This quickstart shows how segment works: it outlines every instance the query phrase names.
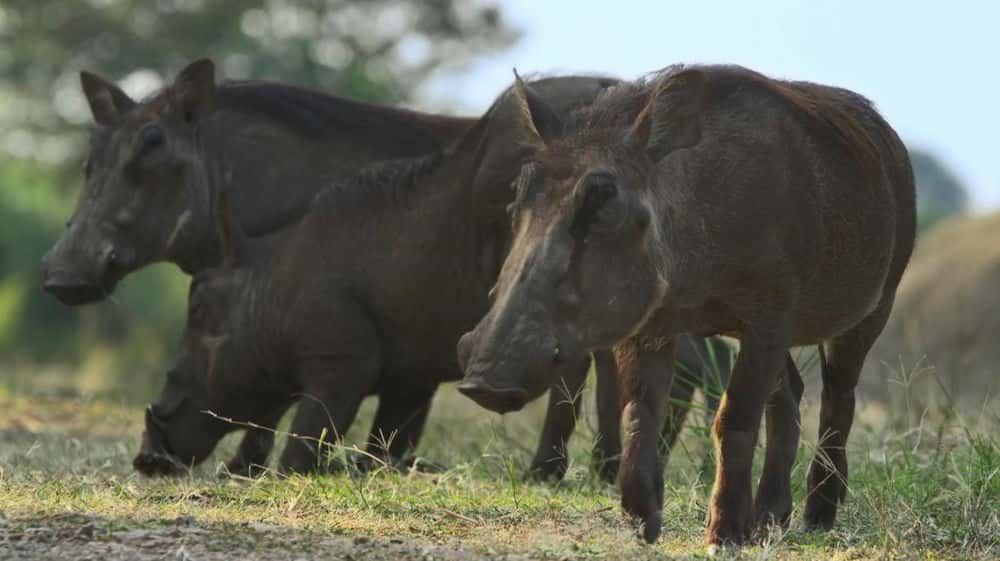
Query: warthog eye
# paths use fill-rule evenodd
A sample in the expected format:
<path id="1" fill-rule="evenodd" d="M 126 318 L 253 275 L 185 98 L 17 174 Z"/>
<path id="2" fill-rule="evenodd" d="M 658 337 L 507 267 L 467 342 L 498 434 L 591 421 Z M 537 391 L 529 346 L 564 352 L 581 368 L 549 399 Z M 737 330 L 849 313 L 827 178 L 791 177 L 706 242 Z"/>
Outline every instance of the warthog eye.
<path id="1" fill-rule="evenodd" d="M 156 125 L 147 125 L 141 132 L 141 136 L 144 149 L 150 149 L 162 145 L 164 142 L 164 136 L 162 128 Z"/>

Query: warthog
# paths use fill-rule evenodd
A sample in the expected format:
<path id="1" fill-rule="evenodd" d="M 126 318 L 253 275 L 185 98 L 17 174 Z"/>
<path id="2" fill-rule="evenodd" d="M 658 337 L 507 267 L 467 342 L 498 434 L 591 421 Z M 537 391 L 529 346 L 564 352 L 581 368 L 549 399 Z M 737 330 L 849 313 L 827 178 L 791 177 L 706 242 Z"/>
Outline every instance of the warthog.
<path id="1" fill-rule="evenodd" d="M 438 384 L 462 376 L 454 356 L 454 342 L 486 311 L 488 287 L 493 284 L 510 238 L 504 207 L 514 198 L 510 185 L 517 172 L 524 149 L 511 133 L 516 98 L 503 95 L 482 120 L 454 145 L 438 155 L 374 165 L 349 182 L 322 192 L 301 222 L 266 239 L 247 239 L 232 227 L 224 227 L 228 260 L 193 277 L 183 349 L 158 400 L 148 409 L 142 449 L 135 459 L 136 468 L 146 473 L 163 473 L 204 460 L 225 433 L 238 428 L 202 411 L 271 427 L 296 399 L 300 406 L 290 431 L 304 438 L 290 439 L 279 462 L 284 470 L 303 471 L 319 467 L 317 439 L 335 440 L 348 428 L 364 395 L 378 394 L 380 401 L 367 449 L 395 463 L 406 457 L 418 441 Z M 574 427 L 579 391 L 590 363 L 583 354 L 562 380 L 554 381 L 546 427 L 531 470 L 538 475 L 559 477 L 566 470 L 565 444 Z M 567 104 L 566 78 L 539 81 L 533 85 L 540 92 L 563 91 L 557 98 Z M 695 353 L 687 366 L 700 374 L 704 365 Z M 615 406 L 609 417 L 617 438 L 619 411 Z M 592 79 L 591 100 L 605 84 Z"/>
<path id="2" fill-rule="evenodd" d="M 787 521 L 791 508 L 790 471 L 798 440 L 798 400 L 802 389 L 787 350 L 793 346 L 820 344 L 823 358 L 819 449 L 811 467 L 804 518 L 810 527 L 829 528 L 845 495 L 847 472 L 845 444 L 852 423 L 855 385 L 866 353 L 884 326 L 899 281 L 911 253 L 915 232 L 914 178 L 904 144 L 864 97 L 845 90 L 811 83 L 778 81 L 740 67 L 674 67 L 609 91 L 568 123 L 561 122 L 529 91 L 519 88 L 525 110 L 514 116 L 535 150 L 519 176 L 513 219 L 515 238 L 498 280 L 491 310 L 457 347 L 466 378 L 459 388 L 488 409 L 514 409 L 544 390 L 563 364 L 592 350 L 612 346 L 623 383 L 625 442 L 619 480 L 625 512 L 641 520 L 645 540 L 653 542 L 660 533 L 664 485 L 655 441 L 662 423 L 663 400 L 671 385 L 673 338 L 678 332 L 730 334 L 742 340 L 734 369 L 713 427 L 718 462 L 706 533 L 707 544 L 744 543 L 754 525 Z M 750 469 L 761 416 L 767 412 L 767 457 L 754 502 Z"/>
<path id="3" fill-rule="evenodd" d="M 417 113 L 331 96 L 282 84 L 263 82 L 229 82 L 216 85 L 213 62 L 203 59 L 186 66 L 169 86 L 144 101 L 134 101 L 114 84 L 88 72 L 81 73 L 81 83 L 95 121 L 85 168 L 85 184 L 64 235 L 42 259 L 42 287 L 68 305 L 80 305 L 105 298 L 125 275 L 152 263 L 167 261 L 192 274 L 218 263 L 219 253 L 210 210 L 213 189 L 232 189 L 239 223 L 248 235 L 260 235 L 299 220 L 315 194 L 333 181 L 350 178 L 364 165 L 380 160 L 420 156 L 441 148 L 469 128 L 476 120 Z"/>

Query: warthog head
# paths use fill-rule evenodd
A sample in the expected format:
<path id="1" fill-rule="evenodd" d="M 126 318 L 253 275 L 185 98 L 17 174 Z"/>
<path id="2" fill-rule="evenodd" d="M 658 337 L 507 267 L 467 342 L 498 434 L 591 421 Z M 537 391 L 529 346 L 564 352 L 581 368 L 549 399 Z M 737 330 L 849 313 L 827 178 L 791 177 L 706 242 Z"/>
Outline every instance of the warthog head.
<path id="1" fill-rule="evenodd" d="M 522 126 L 534 136 L 537 151 L 534 160 L 522 168 L 511 210 L 514 239 L 493 292 L 491 309 L 474 330 L 459 339 L 458 356 L 466 377 L 458 389 L 484 407 L 500 412 L 516 410 L 545 392 L 564 365 L 578 365 L 576 359 L 593 350 L 608 347 L 635 333 L 662 301 L 667 285 L 654 256 L 665 235 L 656 219 L 677 209 L 659 208 L 654 189 L 667 189 L 672 179 L 657 173 L 657 163 L 670 152 L 696 144 L 700 137 L 698 110 L 700 103 L 701 75 L 676 76 L 669 87 L 661 88 L 623 123 L 621 114 L 582 113 L 585 128 L 572 132 L 529 90 L 518 82 L 517 93 L 523 97 Z M 599 103 L 585 111 L 601 111 Z M 610 122 L 594 127 L 601 118 Z"/>
<path id="2" fill-rule="evenodd" d="M 206 233 L 194 231 L 208 209 L 204 170 L 200 164 L 197 132 L 199 123 L 212 110 L 215 92 L 214 65 L 210 60 L 198 60 L 184 69 L 173 84 L 145 102 L 136 102 L 114 84 L 88 72 L 81 73 L 81 84 L 95 120 L 84 170 L 85 183 L 64 235 L 42 259 L 42 287 L 67 305 L 80 305 L 99 300 L 111 293 L 120 279 L 130 272 L 170 255 L 180 246 Z"/>
<path id="3" fill-rule="evenodd" d="M 241 243 L 232 236 L 231 222 L 227 217 L 222 228 L 223 263 L 193 276 L 189 293 L 187 318 L 181 347 L 174 365 L 168 372 L 165 385 L 156 401 L 147 408 L 141 448 L 133 463 L 136 469 L 147 475 L 170 474 L 206 460 L 223 436 L 241 427 L 219 417 L 251 421 L 260 419 L 259 411 L 274 408 L 276 400 L 252 379 L 254 358 L 237 348 L 241 329 L 247 329 L 245 296 L 250 274 L 238 265 Z M 228 217 L 229 197 L 225 196 L 219 208 Z"/>

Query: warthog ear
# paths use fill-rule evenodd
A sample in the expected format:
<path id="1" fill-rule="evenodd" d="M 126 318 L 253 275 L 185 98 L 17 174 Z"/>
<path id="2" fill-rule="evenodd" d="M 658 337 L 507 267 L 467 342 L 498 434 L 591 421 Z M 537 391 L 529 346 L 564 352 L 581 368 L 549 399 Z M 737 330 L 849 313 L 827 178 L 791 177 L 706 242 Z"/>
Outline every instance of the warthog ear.
<path id="1" fill-rule="evenodd" d="M 118 121 L 124 114 L 133 108 L 136 104 L 124 91 L 114 84 L 90 72 L 82 71 L 80 75 L 81 87 L 90 107 L 95 123 L 106 126 L 111 125 Z"/>
<path id="2" fill-rule="evenodd" d="M 521 131 L 527 144 L 544 145 L 549 141 L 561 135 L 564 130 L 564 124 L 556 111 L 529 86 L 520 77 L 515 69 L 515 80 L 512 93 L 517 106 L 517 112 L 518 126 Z"/>
<path id="3" fill-rule="evenodd" d="M 231 190 L 226 189 L 219 193 L 215 210 L 215 219 L 222 251 L 222 265 L 228 267 L 237 267 L 243 260 L 243 253 L 245 249 L 245 241 L 244 234 L 234 214 Z"/>
<path id="4" fill-rule="evenodd" d="M 645 150 L 653 161 L 659 161 L 668 154 L 678 149 L 687 148 L 698 144 L 701 138 L 701 109 L 704 96 L 705 76 L 700 70 L 690 69 L 670 75 L 657 85 L 653 95 L 628 132 L 625 141 L 626 145 L 635 150 Z"/>
<path id="5" fill-rule="evenodd" d="M 210 59 L 200 59 L 191 63 L 180 72 L 172 87 L 173 98 L 183 113 L 185 120 L 192 122 L 209 113 L 213 109 L 216 88 L 215 79 L 215 65 Z"/>

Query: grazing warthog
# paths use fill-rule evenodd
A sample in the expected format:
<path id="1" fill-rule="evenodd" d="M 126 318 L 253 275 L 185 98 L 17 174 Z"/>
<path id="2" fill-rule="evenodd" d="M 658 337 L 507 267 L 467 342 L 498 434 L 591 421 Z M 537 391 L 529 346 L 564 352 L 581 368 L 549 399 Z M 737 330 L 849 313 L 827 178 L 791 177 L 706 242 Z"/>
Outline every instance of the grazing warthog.
<path id="1" fill-rule="evenodd" d="M 914 179 L 904 145 L 866 99 L 849 91 L 810 83 L 777 81 L 739 67 L 677 67 L 609 91 L 564 126 L 530 91 L 520 89 L 526 110 L 515 117 L 537 151 L 520 171 L 513 219 L 515 238 L 499 277 L 491 310 L 458 346 L 466 378 L 459 387 L 484 406 L 501 411 L 516 408 L 545 389 L 564 363 L 591 350 L 612 346 L 623 383 L 625 442 L 619 479 L 625 512 L 642 520 L 645 540 L 654 541 L 660 533 L 664 483 L 655 441 L 662 423 L 662 403 L 671 385 L 673 338 L 678 332 L 731 334 L 742 341 L 734 369 L 713 427 L 718 462 L 705 539 L 711 545 L 746 542 L 754 525 L 787 521 L 791 508 L 790 471 L 798 441 L 797 407 L 802 388 L 787 350 L 793 346 L 823 344 L 823 380 L 818 453 L 811 466 L 805 516 L 809 526 L 829 529 L 847 488 L 846 440 L 852 423 L 855 387 L 863 359 L 884 325 L 913 245 L 915 226 Z M 751 467 L 761 416 L 767 412 L 767 457 L 754 502 L 751 487 Z"/>
<path id="2" fill-rule="evenodd" d="M 375 392 L 381 400 L 369 441 L 369 451 L 395 462 L 405 457 L 419 439 L 433 394 L 440 382 L 460 378 L 453 348 L 459 334 L 472 326 L 488 307 L 487 290 L 495 279 L 510 235 L 504 208 L 514 196 L 509 186 L 519 167 L 522 148 L 511 135 L 512 98 L 505 95 L 467 135 L 444 153 L 414 160 L 389 162 L 370 168 L 349 183 L 321 193 L 302 222 L 268 238 L 248 240 L 225 227 L 229 258 L 220 266 L 197 274 L 192 282 L 187 323 L 181 353 L 158 400 L 148 409 L 142 449 L 134 462 L 144 473 L 168 473 L 203 460 L 225 433 L 238 427 L 202 413 L 207 409 L 224 416 L 272 427 L 290 404 L 304 396 L 291 430 L 305 439 L 291 439 L 279 463 L 285 470 L 304 471 L 318 467 L 316 438 L 336 439 L 351 424 L 361 398 Z M 542 440 L 531 471 L 545 477 L 561 476 L 566 468 L 565 443 L 573 430 L 579 392 L 590 360 L 582 357 L 554 388 Z M 592 99 L 607 83 L 588 78 L 594 89 L 586 95 L 580 78 L 543 80 L 533 85 L 540 92 L 561 92 L 557 99 L 568 104 L 566 86 L 576 81 L 580 102 Z M 686 367 L 699 374 L 705 366 L 698 349 L 692 349 Z M 616 405 L 606 416 L 617 444 L 619 411 Z M 724 360 L 718 371 L 727 377 Z"/>

